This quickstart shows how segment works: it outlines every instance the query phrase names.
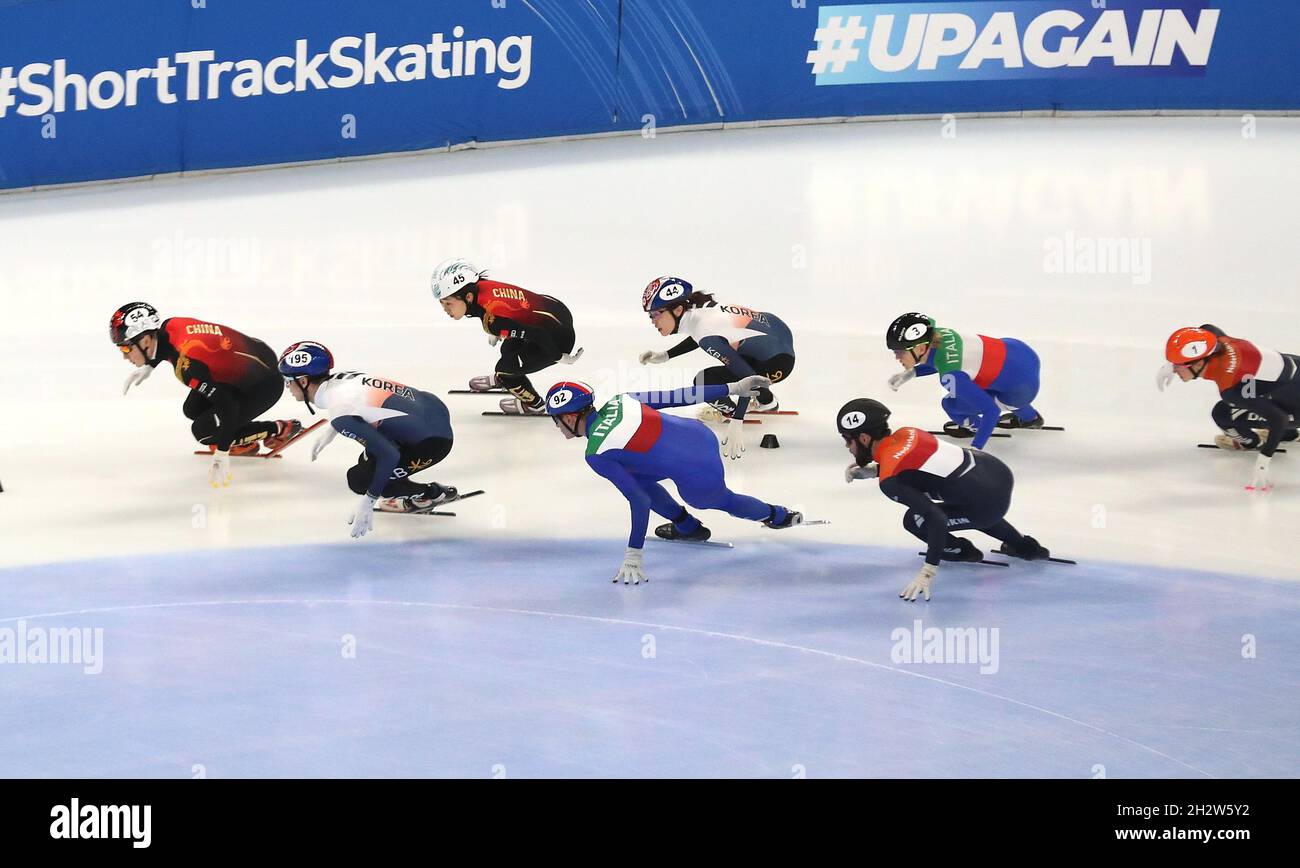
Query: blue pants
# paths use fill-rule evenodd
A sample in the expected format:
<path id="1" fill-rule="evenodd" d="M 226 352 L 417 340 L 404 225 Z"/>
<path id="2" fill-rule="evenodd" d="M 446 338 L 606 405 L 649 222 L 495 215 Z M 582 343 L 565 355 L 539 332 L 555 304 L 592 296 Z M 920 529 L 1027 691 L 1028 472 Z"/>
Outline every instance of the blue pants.
<path id="1" fill-rule="evenodd" d="M 688 447 L 674 450 L 677 454 L 677 465 L 672 474 L 666 477 L 632 472 L 632 476 L 650 499 L 651 508 L 655 513 L 676 523 L 685 511 L 660 483 L 663 478 L 671 478 L 684 502 L 697 509 L 717 509 L 739 518 L 761 520 L 768 518 L 771 511 L 768 505 L 756 498 L 732 492 L 726 485 L 722 460 L 714 436 L 705 426 L 691 419 L 690 433 L 683 437 L 675 437 L 673 445 Z M 690 533 L 699 527 L 699 520 L 692 518 L 677 525 L 680 531 Z"/>

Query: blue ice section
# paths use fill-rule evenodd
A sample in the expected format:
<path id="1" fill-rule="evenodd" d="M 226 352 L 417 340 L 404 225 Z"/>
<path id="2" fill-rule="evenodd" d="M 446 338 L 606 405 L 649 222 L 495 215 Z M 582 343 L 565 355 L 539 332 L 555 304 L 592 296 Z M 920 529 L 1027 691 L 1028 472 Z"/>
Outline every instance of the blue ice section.
<path id="1" fill-rule="evenodd" d="M 1300 584 L 1113 564 L 943 567 L 930 603 L 909 606 L 896 596 L 920 562 L 910 551 L 818 544 L 810 527 L 726 550 L 649 545 L 649 586 L 612 585 L 622 541 L 462 541 L 221 551 L 44 566 L 0 571 L 0 629 L 103 628 L 103 672 L 62 664 L 0 664 L 0 774 L 7 776 L 677 776 L 1295 776 L 1300 773 Z M 979 662 L 896 663 L 897 630 L 911 630 L 932 628 L 998 629 L 996 672 L 981 675 Z"/>

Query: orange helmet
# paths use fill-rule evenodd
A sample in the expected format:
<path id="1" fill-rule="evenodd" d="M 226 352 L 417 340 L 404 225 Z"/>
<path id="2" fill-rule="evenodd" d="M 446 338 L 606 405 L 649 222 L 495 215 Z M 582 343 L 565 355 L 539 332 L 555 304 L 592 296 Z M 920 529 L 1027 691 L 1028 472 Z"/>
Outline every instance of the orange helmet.
<path id="1" fill-rule="evenodd" d="M 1208 357 L 1217 349 L 1218 339 L 1214 333 L 1201 328 L 1185 327 L 1174 331 L 1168 339 L 1166 346 L 1166 359 L 1174 365 L 1188 365 Z"/>

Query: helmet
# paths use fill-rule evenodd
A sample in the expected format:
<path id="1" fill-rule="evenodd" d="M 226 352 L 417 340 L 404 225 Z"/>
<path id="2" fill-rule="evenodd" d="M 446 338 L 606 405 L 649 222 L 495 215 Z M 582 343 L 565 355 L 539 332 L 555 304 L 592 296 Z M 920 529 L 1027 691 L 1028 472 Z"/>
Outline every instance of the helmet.
<path id="1" fill-rule="evenodd" d="M 432 293 L 436 301 L 452 296 L 468 288 L 476 282 L 483 273 L 467 260 L 462 258 L 452 258 L 439 263 L 434 269 L 431 280 Z"/>
<path id="2" fill-rule="evenodd" d="M 934 330 L 934 319 L 915 311 L 898 316 L 890 325 L 886 334 L 886 342 L 888 349 L 896 351 L 908 349 L 917 345 L 927 343 L 932 339 Z"/>
<path id="3" fill-rule="evenodd" d="M 592 407 L 594 403 L 594 390 L 587 384 L 574 381 L 563 381 L 553 385 L 548 391 L 546 397 L 546 411 L 549 416 L 557 416 L 570 413 L 580 413 Z"/>
<path id="4" fill-rule="evenodd" d="M 161 320 L 156 309 L 147 303 L 141 302 L 133 302 L 122 306 L 115 311 L 110 320 L 110 338 L 118 346 L 133 343 L 137 337 L 145 332 L 161 328 Z"/>
<path id="5" fill-rule="evenodd" d="M 1214 333 L 1202 328 L 1184 327 L 1173 332 L 1167 341 L 1165 354 L 1168 361 L 1176 365 L 1188 365 L 1212 355 L 1218 347 L 1218 338 Z"/>
<path id="6" fill-rule="evenodd" d="M 882 437 L 888 429 L 888 420 L 891 412 L 885 405 L 873 399 L 860 398 L 849 401 L 837 412 L 837 427 L 842 436 L 855 440 L 858 435 L 864 433 L 874 438 Z"/>
<path id="7" fill-rule="evenodd" d="M 314 377 L 327 375 L 335 364 L 331 352 L 322 344 L 312 341 L 301 341 L 293 344 L 284 351 L 279 358 L 278 371 L 287 378 L 296 378 L 302 376 Z"/>
<path id="8" fill-rule="evenodd" d="M 652 312 L 679 304 L 694 292 L 692 285 L 679 277 L 663 276 L 655 279 L 649 283 L 643 292 L 643 311 Z"/>

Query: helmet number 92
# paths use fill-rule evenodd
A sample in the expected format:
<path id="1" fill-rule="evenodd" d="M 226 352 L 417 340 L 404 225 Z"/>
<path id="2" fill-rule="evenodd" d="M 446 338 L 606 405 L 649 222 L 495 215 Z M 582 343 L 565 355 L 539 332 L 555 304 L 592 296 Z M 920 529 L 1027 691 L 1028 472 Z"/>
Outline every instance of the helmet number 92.
<path id="1" fill-rule="evenodd" d="M 573 393 L 567 389 L 563 389 L 554 393 L 551 397 L 549 403 L 551 408 L 556 409 L 562 408 L 574 398 Z"/>

